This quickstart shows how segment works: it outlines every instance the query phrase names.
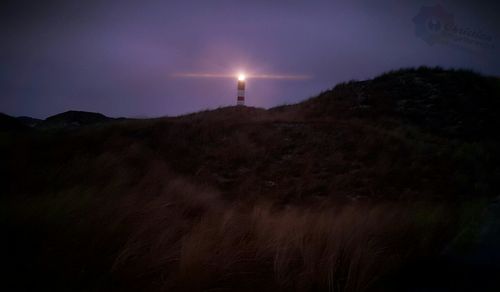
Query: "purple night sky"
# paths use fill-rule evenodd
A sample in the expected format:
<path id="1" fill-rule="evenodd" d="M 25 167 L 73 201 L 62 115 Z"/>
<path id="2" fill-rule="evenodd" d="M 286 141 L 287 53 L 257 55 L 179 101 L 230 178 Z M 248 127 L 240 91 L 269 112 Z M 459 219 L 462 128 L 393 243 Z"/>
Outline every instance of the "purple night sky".
<path id="1" fill-rule="evenodd" d="M 42 118 L 68 110 L 80 110 L 98 112 L 111 116 L 144 117 L 175 115 L 222 106 L 234 105 L 236 100 L 236 78 L 181 78 L 172 76 L 179 73 L 204 73 L 231 74 L 241 71 L 258 74 L 311 75 L 308 80 L 251 79 L 247 80 L 247 105 L 265 108 L 303 100 L 344 81 L 370 78 L 388 70 L 420 65 L 470 68 L 485 74 L 500 76 L 500 32 L 500 1 L 406 1 L 396 0 L 290 1 L 71 1 L 44 1 L 7 1 L 0 10 L 0 112 L 15 116 L 25 115 Z M 416 35 L 413 20 L 422 7 L 439 4 L 454 16 L 455 23 L 470 30 L 479 30 L 491 37 L 487 48 L 459 42 L 430 45 Z"/>

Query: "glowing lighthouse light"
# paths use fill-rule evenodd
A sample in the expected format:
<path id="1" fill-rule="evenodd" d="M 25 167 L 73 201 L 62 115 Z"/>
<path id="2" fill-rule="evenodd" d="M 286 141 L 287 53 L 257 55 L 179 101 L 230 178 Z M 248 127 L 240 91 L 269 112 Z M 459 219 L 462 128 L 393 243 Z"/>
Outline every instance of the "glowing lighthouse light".
<path id="1" fill-rule="evenodd" d="M 173 73 L 170 77 L 179 78 L 231 78 L 229 79 L 237 78 L 237 105 L 245 106 L 245 88 L 246 78 L 249 77 L 253 80 L 257 79 L 280 80 L 305 80 L 313 78 L 309 75 L 300 75 L 278 74 L 267 74 L 261 73 L 257 74 L 253 73 L 247 77 L 242 71 L 235 75 L 234 72 L 228 73 L 224 73 L 208 72 L 204 73 L 200 72 L 186 72 L 182 73 Z"/>
<path id="2" fill-rule="evenodd" d="M 237 105 L 243 106 L 245 103 L 245 76 L 244 74 L 240 74 L 238 75 L 237 92 Z"/>

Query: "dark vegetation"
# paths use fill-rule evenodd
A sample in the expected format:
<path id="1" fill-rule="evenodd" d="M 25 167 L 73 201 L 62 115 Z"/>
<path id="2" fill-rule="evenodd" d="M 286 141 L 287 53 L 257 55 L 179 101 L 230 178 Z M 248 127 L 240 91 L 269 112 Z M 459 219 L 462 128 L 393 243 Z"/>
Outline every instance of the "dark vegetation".
<path id="1" fill-rule="evenodd" d="M 13 117 L 11 117 L 2 113 L 0 113 L 0 131 L 5 132 L 15 132 L 27 130 L 27 128 L 24 124 Z"/>
<path id="2" fill-rule="evenodd" d="M 8 282 L 19 290 L 182 290 L 245 290 L 406 291 L 425 276 L 425 270 L 442 257 L 445 250 L 466 250 L 476 239 L 483 209 L 498 194 L 500 177 L 498 113 L 500 93 L 500 80 L 467 71 L 420 68 L 390 72 L 372 80 L 344 83 L 302 103 L 267 110 L 245 107 L 228 107 L 176 117 L 144 120 L 115 120 L 96 114 L 66 113 L 28 127 L 7 116 L 1 116 L 1 221 L 3 233 L 3 263 L 9 269 Z"/>
<path id="3" fill-rule="evenodd" d="M 107 117 L 99 113 L 86 112 L 78 111 L 68 111 L 63 113 L 52 116 L 42 121 L 37 122 L 34 126 L 38 128 L 75 128 L 83 126 L 108 122 L 114 120 L 113 118 Z M 21 118 L 22 120 L 26 121 L 26 118 Z"/>
<path id="4" fill-rule="evenodd" d="M 17 117 L 17 120 L 26 126 L 34 128 L 32 127 L 34 127 L 38 126 L 43 120 L 35 118 L 24 116 L 19 116 L 21 117 Z"/>

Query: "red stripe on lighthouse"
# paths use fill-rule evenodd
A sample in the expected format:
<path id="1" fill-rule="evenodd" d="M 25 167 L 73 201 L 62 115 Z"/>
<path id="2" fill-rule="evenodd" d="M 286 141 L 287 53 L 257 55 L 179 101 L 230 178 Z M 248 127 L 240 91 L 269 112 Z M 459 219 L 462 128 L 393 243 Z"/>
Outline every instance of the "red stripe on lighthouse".
<path id="1" fill-rule="evenodd" d="M 243 80 L 238 80 L 237 89 L 237 105 L 244 105 L 245 99 L 245 81 Z"/>

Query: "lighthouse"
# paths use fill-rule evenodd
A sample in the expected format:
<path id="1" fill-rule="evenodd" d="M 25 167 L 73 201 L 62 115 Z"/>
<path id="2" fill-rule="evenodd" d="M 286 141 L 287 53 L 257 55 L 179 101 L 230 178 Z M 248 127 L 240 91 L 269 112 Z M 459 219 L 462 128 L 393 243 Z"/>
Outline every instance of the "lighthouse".
<path id="1" fill-rule="evenodd" d="M 243 106 L 245 103 L 245 75 L 241 74 L 240 73 L 238 77 L 237 90 L 237 105 L 239 106 Z"/>

